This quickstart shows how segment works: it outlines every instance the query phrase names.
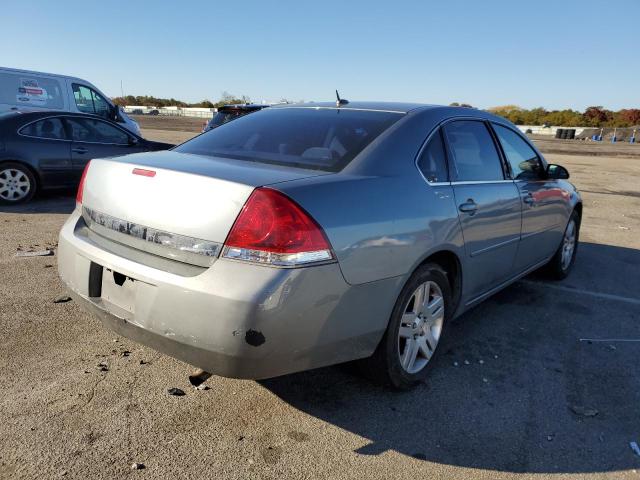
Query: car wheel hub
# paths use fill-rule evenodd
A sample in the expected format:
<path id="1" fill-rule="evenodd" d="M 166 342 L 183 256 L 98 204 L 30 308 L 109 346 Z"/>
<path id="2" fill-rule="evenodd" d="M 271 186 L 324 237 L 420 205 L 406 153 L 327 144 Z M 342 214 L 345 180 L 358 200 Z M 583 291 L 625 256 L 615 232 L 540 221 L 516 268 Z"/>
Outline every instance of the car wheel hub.
<path id="1" fill-rule="evenodd" d="M 440 288 L 435 282 L 429 281 L 420 285 L 414 292 L 405 306 L 399 329 L 398 340 L 398 352 L 401 366 L 408 374 L 414 374 L 420 371 L 425 367 L 432 356 L 439 341 L 444 321 L 444 299 Z"/>
<path id="2" fill-rule="evenodd" d="M 27 196 L 31 188 L 31 182 L 25 173 L 17 169 L 9 169 L 0 170 L 0 198 L 9 201 L 17 201 Z"/>

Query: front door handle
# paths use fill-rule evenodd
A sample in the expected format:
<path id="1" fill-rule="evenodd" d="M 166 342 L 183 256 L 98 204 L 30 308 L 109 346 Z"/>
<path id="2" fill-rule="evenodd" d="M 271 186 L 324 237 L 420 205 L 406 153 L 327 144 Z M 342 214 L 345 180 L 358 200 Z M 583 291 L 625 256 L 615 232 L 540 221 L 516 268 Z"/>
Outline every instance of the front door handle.
<path id="1" fill-rule="evenodd" d="M 83 147 L 75 147 L 77 148 L 72 148 L 72 152 L 80 154 L 83 154 L 88 152 L 88 149 Z"/>
<path id="2" fill-rule="evenodd" d="M 459 205 L 459 208 L 460 212 L 467 213 L 471 215 L 474 215 L 478 208 L 478 206 L 473 199 L 469 198 L 466 202 Z"/>
<path id="3" fill-rule="evenodd" d="M 535 204 L 535 199 L 532 194 L 531 192 L 522 192 L 523 196 L 522 198 L 524 203 L 530 206 L 534 206 Z"/>

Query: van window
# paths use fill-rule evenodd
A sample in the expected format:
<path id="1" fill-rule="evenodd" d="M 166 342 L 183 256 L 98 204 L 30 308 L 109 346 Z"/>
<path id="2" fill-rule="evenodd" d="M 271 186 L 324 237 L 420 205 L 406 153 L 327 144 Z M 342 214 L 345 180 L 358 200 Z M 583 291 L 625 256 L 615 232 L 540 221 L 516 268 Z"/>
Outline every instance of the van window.
<path id="1" fill-rule="evenodd" d="M 66 134 L 62 123 L 59 118 L 47 118 L 42 120 L 32 123 L 22 128 L 19 133 L 23 135 L 40 138 L 47 139 L 66 140 Z"/>
<path id="2" fill-rule="evenodd" d="M 0 104 L 6 104 L 20 108 L 20 107 L 31 108 L 64 109 L 63 91 L 59 80 L 52 78 L 39 77 L 28 74 L 8 73 L 0 73 Z"/>
<path id="3" fill-rule="evenodd" d="M 73 84 L 72 87 L 77 108 L 80 112 L 94 114 L 101 116 L 104 118 L 109 118 L 110 104 L 98 93 L 94 90 L 86 86 L 77 84 Z"/>

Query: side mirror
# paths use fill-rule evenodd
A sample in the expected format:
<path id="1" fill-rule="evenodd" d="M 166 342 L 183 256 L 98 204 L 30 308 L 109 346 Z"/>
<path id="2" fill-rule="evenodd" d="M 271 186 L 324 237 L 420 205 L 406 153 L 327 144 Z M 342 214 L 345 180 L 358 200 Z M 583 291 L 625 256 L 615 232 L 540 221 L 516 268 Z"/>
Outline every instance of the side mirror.
<path id="1" fill-rule="evenodd" d="M 139 144 L 139 140 L 135 137 L 131 136 L 129 136 L 129 145 L 131 146 L 135 146 Z"/>
<path id="2" fill-rule="evenodd" d="M 552 179 L 568 179 L 570 176 L 568 170 L 564 167 L 554 164 L 548 164 L 546 172 L 547 178 Z"/>

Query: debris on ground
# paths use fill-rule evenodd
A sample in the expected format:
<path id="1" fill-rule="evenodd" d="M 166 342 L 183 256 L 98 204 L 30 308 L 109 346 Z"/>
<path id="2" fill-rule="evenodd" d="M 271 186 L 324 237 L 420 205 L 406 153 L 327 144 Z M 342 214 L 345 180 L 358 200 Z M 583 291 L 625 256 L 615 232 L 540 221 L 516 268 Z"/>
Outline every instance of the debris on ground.
<path id="1" fill-rule="evenodd" d="M 144 360 L 140 360 L 139 363 L 140 365 L 144 365 L 149 363 L 149 362 Z"/>
<path id="2" fill-rule="evenodd" d="M 61 296 L 59 296 L 54 299 L 53 303 L 57 304 L 62 303 L 66 303 L 72 300 L 71 296 L 63 295 Z"/>
<path id="3" fill-rule="evenodd" d="M 484 364 L 484 360 L 481 359 L 477 362 L 480 364 Z"/>
<path id="4" fill-rule="evenodd" d="M 108 365 L 104 362 L 100 362 L 97 366 L 101 372 L 106 372 L 110 369 L 108 369 Z"/>
<path id="5" fill-rule="evenodd" d="M 47 256 L 51 256 L 55 254 L 52 250 L 46 249 L 47 250 L 31 251 L 17 251 L 15 256 L 18 257 L 26 257 Z"/>
<path id="6" fill-rule="evenodd" d="M 174 396 L 184 396 L 185 394 L 186 393 L 182 390 L 178 388 L 172 387 L 167 390 L 168 394 Z"/>
<path id="7" fill-rule="evenodd" d="M 453 362 L 453 366 L 457 367 L 459 366 L 459 362 L 455 361 Z"/>
<path id="8" fill-rule="evenodd" d="M 206 385 L 204 383 L 194 387 L 196 390 L 205 391 L 210 389 L 210 387 Z"/>
<path id="9" fill-rule="evenodd" d="M 131 469 L 134 470 L 141 470 L 146 468 L 144 463 L 134 463 L 131 465 Z"/>
<path id="10" fill-rule="evenodd" d="M 555 434 L 551 435 L 547 435 L 547 441 L 549 441 L 549 442 L 553 440 L 555 436 Z"/>
<path id="11" fill-rule="evenodd" d="M 640 456 L 640 448 L 637 443 L 638 442 L 633 441 L 631 442 L 630 443 L 630 447 L 635 454 L 639 456 Z"/>
<path id="12" fill-rule="evenodd" d="M 569 407 L 571 411 L 577 415 L 578 415 L 586 417 L 595 417 L 599 413 L 597 409 L 583 406 L 579 405 L 572 405 Z"/>
<path id="13" fill-rule="evenodd" d="M 488 383 L 488 379 L 485 377 L 481 380 L 485 383 Z"/>
<path id="14" fill-rule="evenodd" d="M 123 357 L 128 357 L 131 353 L 130 351 L 126 350 L 125 350 L 119 354 Z"/>
<path id="15" fill-rule="evenodd" d="M 464 360 L 463 364 L 464 363 L 466 365 L 470 365 L 470 364 L 469 360 Z"/>

